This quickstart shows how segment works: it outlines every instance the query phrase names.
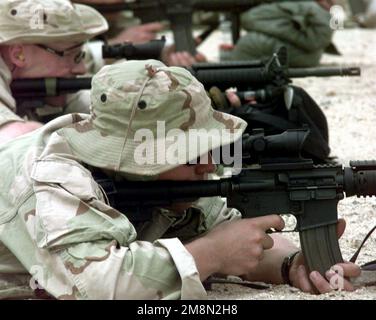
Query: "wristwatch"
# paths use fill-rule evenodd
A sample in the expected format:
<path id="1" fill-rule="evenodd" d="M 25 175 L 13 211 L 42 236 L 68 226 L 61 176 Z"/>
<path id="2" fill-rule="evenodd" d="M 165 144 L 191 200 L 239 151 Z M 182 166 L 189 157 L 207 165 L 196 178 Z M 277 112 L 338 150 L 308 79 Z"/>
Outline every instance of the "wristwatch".
<path id="1" fill-rule="evenodd" d="M 296 255 L 300 253 L 300 249 L 299 251 L 294 252 L 285 257 L 281 266 L 281 273 L 284 284 L 288 284 L 288 285 L 292 286 L 289 275 L 290 268 L 294 259 Z"/>

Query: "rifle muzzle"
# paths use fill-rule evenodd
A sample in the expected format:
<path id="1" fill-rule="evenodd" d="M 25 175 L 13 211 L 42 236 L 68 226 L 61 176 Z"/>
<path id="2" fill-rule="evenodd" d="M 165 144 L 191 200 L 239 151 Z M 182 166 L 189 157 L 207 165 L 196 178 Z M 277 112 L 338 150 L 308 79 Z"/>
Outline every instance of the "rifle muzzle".
<path id="1" fill-rule="evenodd" d="M 344 190 L 347 197 L 355 195 L 359 197 L 376 196 L 376 160 L 372 161 L 350 161 L 350 167 L 344 169 Z"/>

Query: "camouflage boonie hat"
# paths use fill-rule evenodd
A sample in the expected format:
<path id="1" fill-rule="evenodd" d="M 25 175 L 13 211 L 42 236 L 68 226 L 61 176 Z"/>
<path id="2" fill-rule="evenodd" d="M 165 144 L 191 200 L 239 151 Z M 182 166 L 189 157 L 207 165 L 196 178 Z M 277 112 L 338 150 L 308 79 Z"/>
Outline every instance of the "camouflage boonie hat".
<path id="1" fill-rule="evenodd" d="M 127 61 L 102 68 L 92 79 L 91 102 L 91 117 L 57 131 L 60 135 L 64 136 L 78 158 L 89 165 L 139 176 L 154 176 L 195 159 L 222 145 L 229 144 L 240 138 L 246 126 L 246 122 L 234 116 L 216 111 L 211 107 L 211 102 L 202 84 L 185 69 L 178 67 L 166 67 L 162 62 L 154 60 Z M 205 139 L 211 142 L 205 145 Z"/>
<path id="2" fill-rule="evenodd" d="M 33 43 L 45 44 L 57 41 L 83 42 L 95 36 L 104 32 L 108 29 L 108 24 L 104 17 L 94 9 L 85 5 L 73 4 L 67 0 L 0 0 L 0 44 Z"/>

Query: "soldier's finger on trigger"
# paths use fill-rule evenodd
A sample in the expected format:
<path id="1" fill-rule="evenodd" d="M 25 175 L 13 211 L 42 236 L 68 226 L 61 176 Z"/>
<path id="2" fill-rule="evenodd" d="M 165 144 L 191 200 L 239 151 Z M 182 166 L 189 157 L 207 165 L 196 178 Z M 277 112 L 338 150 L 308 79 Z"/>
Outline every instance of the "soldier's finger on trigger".
<path id="1" fill-rule="evenodd" d="M 266 215 L 268 216 L 264 216 L 256 218 L 257 219 L 255 222 L 257 225 L 265 231 L 269 229 L 273 228 L 277 230 L 281 230 L 284 228 L 285 224 L 284 220 L 278 215 Z"/>

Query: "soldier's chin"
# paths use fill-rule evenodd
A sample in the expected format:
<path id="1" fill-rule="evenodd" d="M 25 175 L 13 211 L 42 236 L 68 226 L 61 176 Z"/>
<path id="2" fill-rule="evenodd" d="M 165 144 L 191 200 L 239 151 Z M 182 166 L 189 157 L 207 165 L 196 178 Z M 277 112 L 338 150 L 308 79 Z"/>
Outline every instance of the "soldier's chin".
<path id="1" fill-rule="evenodd" d="M 67 102 L 67 97 L 66 95 L 62 95 L 60 96 L 52 97 L 48 97 L 44 100 L 47 105 L 54 107 L 65 107 Z"/>

